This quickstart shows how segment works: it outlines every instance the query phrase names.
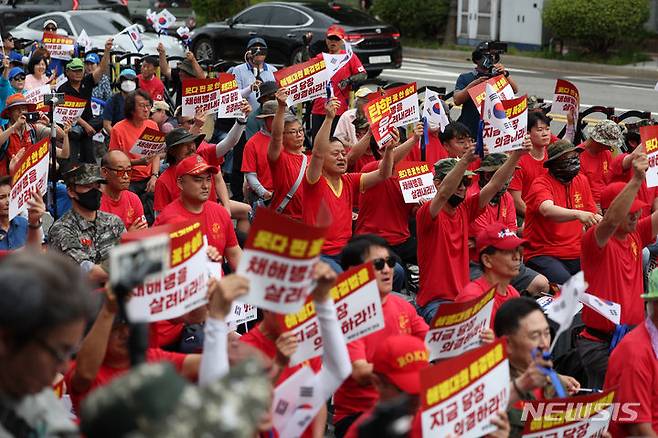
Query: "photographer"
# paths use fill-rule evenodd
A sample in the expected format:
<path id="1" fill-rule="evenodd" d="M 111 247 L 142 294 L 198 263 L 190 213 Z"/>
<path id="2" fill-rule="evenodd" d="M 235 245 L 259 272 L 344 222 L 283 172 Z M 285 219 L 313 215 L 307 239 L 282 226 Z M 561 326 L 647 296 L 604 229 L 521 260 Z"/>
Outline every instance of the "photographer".
<path id="1" fill-rule="evenodd" d="M 474 70 L 460 75 L 457 80 L 453 100 L 455 105 L 462 105 L 461 114 L 458 121 L 467 126 L 473 135 L 476 135 L 480 116 L 478 111 L 467 90 L 486 81 L 490 78 L 501 74 L 506 76 L 514 92 L 517 93 L 518 87 L 509 74 L 504 65 L 500 63 L 500 54 L 506 52 L 506 44 L 490 41 L 486 41 L 479 44 L 472 53 L 472 60 L 476 65 Z"/>

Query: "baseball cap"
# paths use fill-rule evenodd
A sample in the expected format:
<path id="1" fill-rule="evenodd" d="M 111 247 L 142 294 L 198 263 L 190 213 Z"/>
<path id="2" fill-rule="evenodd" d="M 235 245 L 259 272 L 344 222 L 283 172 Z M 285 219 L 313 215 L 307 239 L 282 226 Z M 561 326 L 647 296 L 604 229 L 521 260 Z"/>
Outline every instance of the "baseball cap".
<path id="1" fill-rule="evenodd" d="M 261 107 L 261 111 L 259 115 L 256 116 L 256 118 L 262 119 L 274 116 L 278 108 L 278 103 L 275 99 L 271 101 L 265 102 Z"/>
<path id="2" fill-rule="evenodd" d="M 176 177 L 177 179 L 185 175 L 200 175 L 204 173 L 209 172 L 214 174 L 218 174 L 218 167 L 209 165 L 201 156 L 194 154 L 182 160 L 176 167 Z"/>
<path id="3" fill-rule="evenodd" d="M 345 30 L 340 26 L 334 24 L 330 26 L 327 30 L 327 32 L 326 36 L 328 37 L 332 36 L 336 36 L 342 39 L 346 38 L 345 37 Z"/>
<path id="4" fill-rule="evenodd" d="M 87 62 L 95 64 L 99 64 L 100 63 L 100 59 L 98 55 L 95 53 L 91 53 L 87 54 L 84 61 Z"/>
<path id="5" fill-rule="evenodd" d="M 259 94 L 258 101 L 262 103 L 261 99 L 266 96 L 275 94 L 279 87 L 275 81 L 265 81 L 260 85 L 259 90 L 260 96 Z"/>
<path id="6" fill-rule="evenodd" d="M 154 100 L 151 110 L 152 114 L 153 113 L 160 110 L 164 110 L 166 112 L 170 112 L 170 106 L 165 102 L 160 100 L 156 100 L 155 102 Z"/>
<path id="7" fill-rule="evenodd" d="M 492 153 L 482 158 L 481 164 L 479 168 L 475 170 L 476 173 L 481 172 L 495 172 L 505 163 L 507 159 L 507 155 L 503 153 Z"/>
<path id="8" fill-rule="evenodd" d="M 78 166 L 70 170 L 63 175 L 63 179 L 66 184 L 81 184 L 79 185 L 92 184 L 97 182 L 106 183 L 105 179 L 100 175 L 100 168 L 97 164 L 83 163 Z"/>
<path id="9" fill-rule="evenodd" d="M 612 149 L 620 149 L 624 144 L 624 139 L 622 129 L 614 121 L 608 120 L 603 120 L 588 129 L 589 138 Z"/>
<path id="10" fill-rule="evenodd" d="M 84 65 L 83 61 L 79 58 L 75 58 L 66 64 L 66 69 L 73 70 L 80 70 L 84 69 Z"/>
<path id="11" fill-rule="evenodd" d="M 20 67 L 13 67 L 9 72 L 8 79 L 11 80 L 15 77 L 21 74 L 24 75 L 26 75 L 25 71 Z"/>
<path id="12" fill-rule="evenodd" d="M 355 97 L 358 98 L 364 98 L 368 96 L 370 94 L 374 92 L 374 91 L 369 88 L 365 86 L 361 87 L 355 92 Z"/>
<path id="13" fill-rule="evenodd" d="M 247 48 L 248 49 L 255 45 L 260 45 L 266 47 L 267 47 L 267 43 L 266 42 L 263 38 L 259 37 L 255 37 L 253 38 L 252 38 L 248 41 Z"/>
<path id="14" fill-rule="evenodd" d="M 43 26 L 44 30 L 47 26 L 52 25 L 54 25 L 56 29 L 57 27 L 58 29 L 58 25 L 56 21 L 52 19 L 47 19 L 43 24 Z"/>
<path id="15" fill-rule="evenodd" d="M 622 182 L 614 182 L 605 186 L 601 193 L 600 204 L 602 209 L 606 209 L 609 208 L 615 198 L 619 195 L 626 185 L 626 183 Z M 633 213 L 649 205 L 640 200 L 636 197 L 632 204 L 629 212 Z"/>
<path id="16" fill-rule="evenodd" d="M 567 153 L 573 151 L 580 153 L 584 152 L 582 149 L 575 146 L 567 140 L 558 140 L 548 146 L 547 151 L 547 158 L 542 167 L 548 167 L 554 160 Z"/>
<path id="17" fill-rule="evenodd" d="M 488 225 L 477 234 L 476 241 L 476 252 L 479 254 L 488 247 L 493 247 L 500 250 L 511 250 L 527 244 L 527 240 L 519 238 L 517 235 L 503 224 L 499 222 L 495 222 Z"/>
<path id="18" fill-rule="evenodd" d="M 123 77 L 131 79 L 135 79 L 137 76 L 136 72 L 132 69 L 128 68 L 129 69 L 125 69 L 120 72 L 119 77 Z"/>
<path id="19" fill-rule="evenodd" d="M 437 161 L 434 165 L 434 173 L 436 178 L 443 179 L 456 165 L 459 159 L 453 158 L 447 158 Z M 464 172 L 464 176 L 472 176 L 476 175 L 474 172 L 467 170 Z"/>
<path id="20" fill-rule="evenodd" d="M 191 76 L 195 76 L 196 74 L 193 66 L 191 61 L 187 59 L 186 59 L 181 62 L 178 66 L 179 71 L 185 72 L 187 74 Z"/>
<path id="21" fill-rule="evenodd" d="M 420 393 L 420 371 L 429 367 L 429 357 L 427 349 L 423 340 L 409 335 L 398 335 L 389 337 L 376 348 L 372 361 L 375 372 L 383 375 L 387 378 L 401 390 L 408 394 L 416 395 Z"/>

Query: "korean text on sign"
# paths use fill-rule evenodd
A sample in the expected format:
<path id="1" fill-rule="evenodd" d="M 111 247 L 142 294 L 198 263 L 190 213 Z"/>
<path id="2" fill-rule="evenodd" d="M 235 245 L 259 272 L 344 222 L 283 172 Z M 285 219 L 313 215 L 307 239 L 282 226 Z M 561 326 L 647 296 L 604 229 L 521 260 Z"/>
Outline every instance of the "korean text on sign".
<path id="1" fill-rule="evenodd" d="M 509 100 L 515 98 L 514 92 L 509 82 L 506 77 L 502 75 L 498 75 L 498 76 L 491 78 L 486 81 L 479 84 L 468 89 L 469 95 L 481 114 L 482 104 L 486 96 L 486 85 L 489 84 L 499 95 L 501 99 Z"/>
<path id="2" fill-rule="evenodd" d="M 289 94 L 287 102 L 289 106 L 312 100 L 326 95 L 326 87 L 329 82 L 329 73 L 327 69 L 323 58 L 317 59 L 315 58 L 300 64 L 297 64 L 277 71 L 273 74 L 280 87 L 287 87 Z"/>
<path id="3" fill-rule="evenodd" d="M 60 35 L 54 33 L 44 32 L 42 40 L 44 46 L 50 54 L 51 58 L 55 59 L 70 60 L 71 58 L 71 54 L 74 50 L 75 39 L 69 37 Z"/>
<path id="4" fill-rule="evenodd" d="M 146 127 L 130 150 L 131 153 L 142 155 L 146 157 L 151 157 L 160 154 L 166 150 L 165 138 L 165 134 L 156 129 Z"/>
<path id="5" fill-rule="evenodd" d="M 220 103 L 217 115 L 218 118 L 231 118 L 243 116 L 242 109 L 242 99 L 238 85 L 234 75 L 229 73 L 220 73 L 219 77 L 221 94 L 220 95 Z"/>
<path id="6" fill-rule="evenodd" d="M 87 100 L 68 95 L 65 95 L 64 103 L 55 107 L 54 112 L 54 122 L 62 125 L 68 123 L 72 125 L 76 124 L 78 119 L 81 117 L 88 102 Z"/>
<path id="7" fill-rule="evenodd" d="M 607 429 L 612 416 L 614 395 L 614 391 L 609 391 L 583 396 L 550 400 L 550 404 L 545 401 L 525 401 L 523 411 L 527 416 L 522 437 L 527 438 L 595 437 L 600 437 Z"/>
<path id="8" fill-rule="evenodd" d="M 430 165 L 424 162 L 404 162 L 398 166 L 394 172 L 396 172 L 405 203 L 412 204 L 417 204 L 419 201 L 428 200 L 434 197 L 436 190 L 433 179 L 433 174 Z"/>
<path id="9" fill-rule="evenodd" d="M 508 390 L 509 382 L 509 363 L 506 356 L 504 339 L 470 351 L 458 357 L 441 362 L 440 366 L 432 366 L 420 372 L 422 409 L 421 420 L 423 437 L 441 437 L 451 435 L 467 438 L 484 436 L 496 429 L 490 422 L 499 409 L 506 409 L 509 398 Z"/>
<path id="10" fill-rule="evenodd" d="M 383 310 L 372 264 L 368 263 L 353 268 L 339 275 L 335 285 L 330 292 L 335 304 L 338 320 L 346 342 L 351 342 L 384 328 Z M 299 311 L 281 317 L 284 331 L 293 331 L 298 341 L 298 348 L 291 358 L 291 365 L 297 364 L 314 357 L 322 355 L 323 349 L 322 339 L 319 329 L 319 324 L 313 301 L 309 298 L 303 307 Z"/>
<path id="11" fill-rule="evenodd" d="M 640 127 L 640 133 L 641 141 L 644 146 L 649 162 L 649 168 L 646 173 L 646 181 L 648 187 L 654 187 L 658 186 L 658 126 L 655 125 L 651 126 L 644 126 Z"/>
<path id="12" fill-rule="evenodd" d="M 420 120 L 420 115 L 417 92 L 417 86 L 415 81 L 413 83 L 404 85 L 386 90 L 384 96 L 388 103 L 391 114 L 390 125 L 397 127 L 405 126 Z"/>
<path id="13" fill-rule="evenodd" d="M 221 83 L 219 78 L 209 79 L 184 79 L 182 82 L 182 115 L 186 117 L 193 117 L 198 110 L 207 114 L 214 114 L 218 112 L 220 104 Z"/>
<path id="14" fill-rule="evenodd" d="M 27 202 L 31 196 L 31 192 L 36 189 L 42 195 L 46 193 L 49 168 L 49 146 L 50 136 L 26 149 L 25 153 L 21 159 L 17 162 L 15 172 L 12 176 L 11 187 L 9 198 L 9 220 L 11 220 L 19 214 L 27 209 Z"/>
<path id="15" fill-rule="evenodd" d="M 140 285 L 133 290 L 133 294 L 127 308 L 129 317 L 135 321 L 152 322 L 166 320 L 179 317 L 207 303 L 206 297 L 208 277 L 208 271 L 206 266 L 207 258 L 201 225 L 197 222 L 193 223 L 176 224 L 178 228 L 170 234 L 170 267 L 160 275 L 147 278 L 144 284 Z"/>
<path id="16" fill-rule="evenodd" d="M 579 96 L 579 92 L 576 86 L 570 82 L 559 78 L 556 83 L 553 100 L 550 113 L 555 114 L 567 114 L 573 111 L 578 111 L 580 99 Z"/>
<path id="17" fill-rule="evenodd" d="M 364 108 L 364 112 L 369 123 L 372 134 L 380 147 L 385 147 L 393 138 L 389 129 L 393 128 L 392 122 L 391 111 L 389 104 L 389 99 L 383 96 L 369 101 Z"/>
<path id="18" fill-rule="evenodd" d="M 250 278 L 250 291 L 242 301 L 278 313 L 286 314 L 298 311 L 311 291 L 313 266 L 319 258 L 327 228 L 310 226 L 302 224 L 280 215 L 269 209 L 260 208 L 251 229 L 236 273 Z"/>
<path id="19" fill-rule="evenodd" d="M 527 95 L 522 97 L 501 101 L 507 117 L 511 123 L 514 131 L 513 134 L 507 134 L 486 121 L 483 132 L 483 141 L 490 153 L 505 153 L 522 147 L 527 131 Z"/>

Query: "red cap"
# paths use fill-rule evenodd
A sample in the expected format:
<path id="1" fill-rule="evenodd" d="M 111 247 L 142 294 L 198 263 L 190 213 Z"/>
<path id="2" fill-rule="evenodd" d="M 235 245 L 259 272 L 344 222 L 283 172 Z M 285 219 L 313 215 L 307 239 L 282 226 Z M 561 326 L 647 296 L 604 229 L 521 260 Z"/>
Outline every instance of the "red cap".
<path id="1" fill-rule="evenodd" d="M 621 182 L 615 182 L 605 186 L 601 193 L 600 204 L 602 209 L 608 209 L 613 201 L 625 187 L 627 183 Z M 645 202 L 637 199 L 637 196 L 632 203 L 629 213 L 633 213 L 648 206 Z"/>
<path id="2" fill-rule="evenodd" d="M 401 390 L 408 394 L 416 395 L 420 393 L 420 371 L 429 366 L 429 357 L 427 349 L 423 340 L 409 335 L 397 335 L 386 338 L 386 342 L 382 342 L 375 351 L 372 361 L 374 367 L 374 371 L 385 376 Z"/>
<path id="3" fill-rule="evenodd" d="M 477 254 L 479 254 L 486 248 L 491 246 L 500 250 L 510 250 L 526 244 L 528 240 L 519 238 L 517 235 L 503 224 L 499 222 L 496 222 L 488 225 L 478 233 L 476 240 L 476 246 Z"/>
<path id="4" fill-rule="evenodd" d="M 176 167 L 176 177 L 177 179 L 185 175 L 199 175 L 208 172 L 215 174 L 219 173 L 218 172 L 218 167 L 209 165 L 201 156 L 194 154 L 182 160 Z"/>
<path id="5" fill-rule="evenodd" d="M 342 39 L 346 38 L 345 37 L 345 30 L 340 26 L 336 25 L 332 25 L 327 29 L 327 33 L 326 35 L 327 37 L 332 36 L 336 36 Z"/>

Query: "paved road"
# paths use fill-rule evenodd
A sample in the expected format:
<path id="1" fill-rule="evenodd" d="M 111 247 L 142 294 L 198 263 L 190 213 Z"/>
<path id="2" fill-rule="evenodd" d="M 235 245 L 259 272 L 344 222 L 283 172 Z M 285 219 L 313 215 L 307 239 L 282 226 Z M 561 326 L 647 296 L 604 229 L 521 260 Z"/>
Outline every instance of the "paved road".
<path id="1" fill-rule="evenodd" d="M 519 92 L 543 97 L 548 101 L 552 98 L 556 78 L 562 78 L 571 81 L 578 87 L 581 94 L 581 111 L 593 105 L 614 106 L 618 114 L 633 109 L 645 111 L 652 111 L 655 119 L 658 114 L 658 91 L 654 90 L 655 82 L 641 79 L 634 79 L 618 76 L 582 75 L 564 74 L 554 71 L 548 71 L 508 68 L 520 88 Z M 473 63 L 450 60 L 430 60 L 410 58 L 406 58 L 401 68 L 384 70 L 380 78 L 389 81 L 409 82 L 416 81 L 419 88 L 426 85 L 431 85 L 446 88 L 448 92 L 454 90 L 454 85 L 459 74 L 472 69 Z M 453 109 L 456 115 L 460 110 Z"/>

